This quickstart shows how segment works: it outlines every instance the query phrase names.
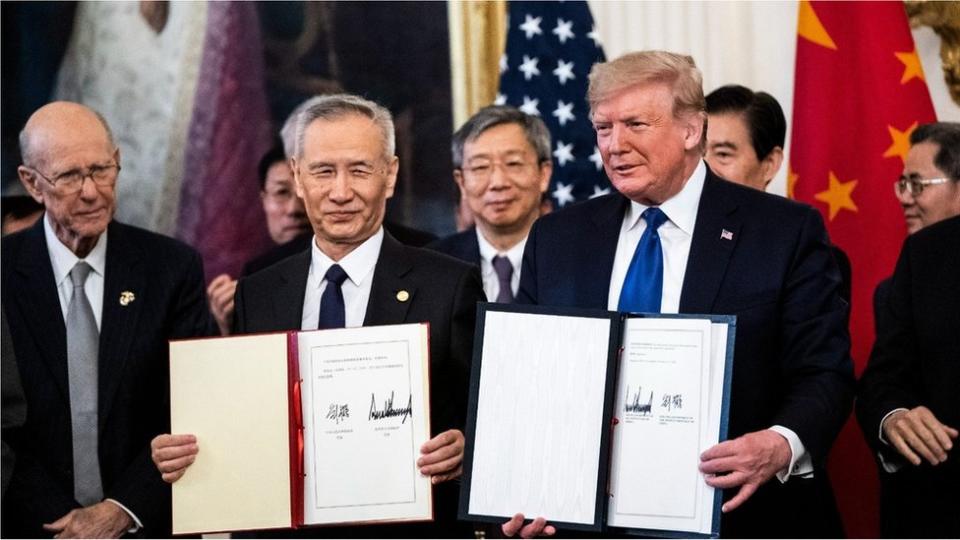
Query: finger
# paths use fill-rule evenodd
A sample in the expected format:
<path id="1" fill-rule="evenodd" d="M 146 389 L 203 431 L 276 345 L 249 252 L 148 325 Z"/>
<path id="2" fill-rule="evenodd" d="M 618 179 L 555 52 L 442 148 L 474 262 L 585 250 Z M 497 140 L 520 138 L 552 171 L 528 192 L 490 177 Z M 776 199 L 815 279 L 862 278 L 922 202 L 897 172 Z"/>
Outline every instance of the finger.
<path id="1" fill-rule="evenodd" d="M 924 440 L 914 429 L 914 423 L 909 423 L 901 433 L 904 440 L 914 451 L 933 465 L 939 464 L 939 460 L 934 454 L 932 450 L 927 445 Z"/>
<path id="2" fill-rule="evenodd" d="M 934 465 L 941 462 L 946 459 L 946 453 L 942 446 L 936 432 L 940 425 L 933 414 L 926 410 L 910 418 L 914 433 L 923 443 L 930 453 L 936 460 L 936 462 L 930 462 Z"/>
<path id="3" fill-rule="evenodd" d="M 700 457 L 702 461 L 735 455 L 737 452 L 736 440 L 731 440 L 729 441 L 725 441 L 713 446 L 702 453 Z"/>
<path id="4" fill-rule="evenodd" d="M 42 525 L 43 529 L 51 532 L 55 532 L 59 533 L 64 529 L 69 521 L 72 517 L 73 510 L 71 512 L 55 521 L 52 523 Z"/>
<path id="5" fill-rule="evenodd" d="M 728 512 L 737 508 L 752 496 L 757 489 L 759 485 L 751 483 L 743 485 L 735 496 L 722 506 L 722 512 Z"/>
<path id="6" fill-rule="evenodd" d="M 950 438 L 954 439 L 958 438 L 959 435 L 960 437 L 960 432 L 956 429 L 949 426 L 944 425 L 943 427 L 947 432 Z"/>
<path id="7" fill-rule="evenodd" d="M 734 457 L 726 457 L 722 458 L 715 458 L 700 462 L 699 469 L 700 471 L 707 474 L 714 474 L 730 472 L 738 470 L 738 460 Z"/>
<path id="8" fill-rule="evenodd" d="M 547 536 L 554 536 L 557 532 L 555 527 L 551 525 L 547 525 L 542 531 L 542 535 Z"/>
<path id="9" fill-rule="evenodd" d="M 184 470 L 188 467 L 195 461 L 196 457 L 195 454 L 176 459 L 164 461 L 156 464 L 158 469 L 162 473 L 171 473 Z"/>
<path id="10" fill-rule="evenodd" d="M 705 477 L 706 483 L 712 487 L 716 488 L 725 489 L 735 488 L 744 484 L 748 481 L 749 476 L 746 472 L 737 471 L 732 473 L 720 476 Z"/>
<path id="11" fill-rule="evenodd" d="M 165 462 L 191 456 L 195 456 L 199 450 L 197 444 L 186 444 L 188 445 L 175 446 L 156 449 L 152 453 L 152 458 L 155 464 L 159 464 Z"/>
<path id="12" fill-rule="evenodd" d="M 891 430 L 888 436 L 889 442 L 896 448 L 898 452 L 912 464 L 915 466 L 920 465 L 921 459 L 912 450 L 897 430 Z"/>
<path id="13" fill-rule="evenodd" d="M 920 419 L 933 436 L 935 440 L 940 460 L 943 461 L 947 458 L 946 452 L 952 448 L 952 444 L 946 426 L 940 423 L 932 413 L 927 416 L 922 416 Z"/>
<path id="14" fill-rule="evenodd" d="M 429 453 L 421 455 L 417 461 L 417 466 L 425 466 L 447 460 L 454 457 L 462 457 L 463 453 L 463 447 L 455 443 L 440 448 Z"/>
<path id="15" fill-rule="evenodd" d="M 163 473 L 161 476 L 163 481 L 167 483 L 173 483 L 179 480 L 185 473 L 187 469 L 181 469 L 174 472 L 167 473 Z"/>
<path id="16" fill-rule="evenodd" d="M 441 447 L 455 443 L 459 440 L 462 442 L 463 436 L 459 430 L 448 430 L 434 437 L 423 444 L 420 449 L 422 454 L 426 454 L 434 451 Z"/>
<path id="17" fill-rule="evenodd" d="M 428 476 L 436 474 L 443 474 L 451 471 L 459 467 L 462 462 L 462 455 L 458 455 L 451 458 L 431 465 L 420 467 L 420 471 L 424 476 Z"/>
<path id="18" fill-rule="evenodd" d="M 197 441 L 196 436 L 191 434 L 163 434 L 154 438 L 151 442 L 151 447 L 154 449 L 170 446 L 176 446 L 190 444 L 195 444 Z"/>
<path id="19" fill-rule="evenodd" d="M 540 536 L 547 524 L 546 519 L 542 517 L 538 517 L 530 523 L 522 528 L 520 534 L 521 538 L 534 538 Z"/>
<path id="20" fill-rule="evenodd" d="M 461 476 L 463 469 L 459 465 L 456 469 L 450 472 L 441 474 L 434 474 L 431 478 L 431 483 L 434 485 L 442 483 L 448 481 L 453 480 Z"/>
<path id="21" fill-rule="evenodd" d="M 517 513 L 510 520 L 501 525 L 501 529 L 504 535 L 509 538 L 515 536 L 519 532 L 522 527 L 524 519 L 525 519 L 523 514 Z"/>

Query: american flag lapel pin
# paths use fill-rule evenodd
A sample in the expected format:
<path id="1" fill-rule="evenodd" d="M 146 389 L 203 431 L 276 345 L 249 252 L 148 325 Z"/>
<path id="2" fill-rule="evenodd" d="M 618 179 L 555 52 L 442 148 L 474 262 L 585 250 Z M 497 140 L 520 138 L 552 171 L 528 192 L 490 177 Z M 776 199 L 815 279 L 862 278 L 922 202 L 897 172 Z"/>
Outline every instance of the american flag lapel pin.
<path id="1" fill-rule="evenodd" d="M 721 236 L 720 234 L 721 239 L 728 240 L 732 240 L 733 238 L 733 233 L 730 231 L 726 229 L 722 229 Z"/>

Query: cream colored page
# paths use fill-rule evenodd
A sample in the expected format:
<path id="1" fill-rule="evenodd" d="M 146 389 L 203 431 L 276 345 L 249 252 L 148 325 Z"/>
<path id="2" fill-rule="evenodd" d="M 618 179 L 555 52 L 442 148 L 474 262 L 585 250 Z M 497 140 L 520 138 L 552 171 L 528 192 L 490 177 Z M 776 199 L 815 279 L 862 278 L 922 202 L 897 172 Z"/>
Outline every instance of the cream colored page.
<path id="1" fill-rule="evenodd" d="M 288 400 L 287 338 L 285 333 L 170 342 L 171 410 L 172 433 L 193 433 L 198 438 L 199 454 L 183 477 L 173 485 L 173 533 L 179 533 L 289 527 L 291 523 Z"/>

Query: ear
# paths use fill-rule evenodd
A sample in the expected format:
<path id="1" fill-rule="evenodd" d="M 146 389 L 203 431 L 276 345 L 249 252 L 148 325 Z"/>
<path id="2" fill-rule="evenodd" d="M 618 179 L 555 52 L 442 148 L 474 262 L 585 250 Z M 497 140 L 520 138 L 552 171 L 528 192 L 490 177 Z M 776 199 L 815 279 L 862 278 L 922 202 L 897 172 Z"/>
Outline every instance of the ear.
<path id="1" fill-rule="evenodd" d="M 548 159 L 548 160 L 543 161 L 539 167 L 540 181 L 540 194 L 545 193 L 549 189 L 549 185 L 553 169 L 552 164 L 552 160 Z"/>
<path id="2" fill-rule="evenodd" d="M 119 147 L 117 147 L 114 152 L 113 157 L 116 164 L 119 168 L 121 165 L 121 159 L 120 151 Z"/>
<path id="3" fill-rule="evenodd" d="M 706 114 L 702 112 L 693 113 L 687 114 L 683 120 L 684 140 L 684 148 L 688 151 L 696 149 L 699 150 L 701 141 L 705 135 L 705 126 Z"/>
<path id="4" fill-rule="evenodd" d="M 305 191 L 302 184 L 302 179 L 301 172 L 298 165 L 296 158 L 290 158 L 288 163 L 290 167 L 293 172 L 295 191 L 297 196 L 301 199 L 305 199 Z"/>
<path id="5" fill-rule="evenodd" d="M 458 168 L 453 170 L 453 175 L 455 182 L 458 187 L 460 195 L 460 200 L 463 201 L 466 199 L 466 191 L 464 185 L 464 180 L 462 170 Z"/>
<path id="6" fill-rule="evenodd" d="M 762 161 L 761 166 L 765 185 L 768 185 L 776 175 L 782 164 L 784 156 L 783 149 L 777 145 Z"/>
<path id="7" fill-rule="evenodd" d="M 391 198 L 394 193 L 399 167 L 399 159 L 397 156 L 393 156 L 388 167 L 386 183 L 386 197 L 387 199 Z"/>
<path id="8" fill-rule="evenodd" d="M 44 204 L 43 193 L 36 184 L 41 180 L 32 170 L 22 165 L 17 168 L 17 170 L 20 181 L 30 196 L 38 203 L 42 205 Z"/>

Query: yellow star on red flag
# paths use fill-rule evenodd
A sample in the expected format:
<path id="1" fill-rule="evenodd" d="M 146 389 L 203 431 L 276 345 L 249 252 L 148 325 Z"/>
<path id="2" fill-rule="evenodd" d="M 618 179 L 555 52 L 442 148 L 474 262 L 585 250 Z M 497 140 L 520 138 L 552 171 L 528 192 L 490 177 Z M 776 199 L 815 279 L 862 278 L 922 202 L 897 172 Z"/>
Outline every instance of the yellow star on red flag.
<path id="1" fill-rule="evenodd" d="M 829 186 L 827 190 L 815 194 L 814 198 L 829 205 L 829 214 L 828 218 L 831 222 L 842 208 L 856 213 L 858 209 L 853 201 L 852 196 L 852 192 L 855 188 L 858 182 L 857 180 L 851 180 L 847 182 L 841 182 L 837 177 L 833 171 L 829 171 Z"/>
<path id="2" fill-rule="evenodd" d="M 894 52 L 894 54 L 899 61 L 904 64 L 904 71 L 901 78 L 901 84 L 905 84 L 914 78 L 918 78 L 922 81 L 925 81 L 922 65 L 915 47 L 913 51 L 903 52 Z"/>
<path id="3" fill-rule="evenodd" d="M 837 50 L 837 46 L 822 23 L 809 0 L 802 0 L 799 7 L 798 22 L 798 35 L 814 43 L 830 49 Z"/>
<path id="4" fill-rule="evenodd" d="M 891 125 L 888 125 L 888 129 L 892 142 L 890 147 L 884 152 L 883 157 L 886 158 L 898 156 L 904 163 L 907 154 L 910 148 L 910 137 L 912 133 L 918 126 L 918 122 L 915 122 L 902 132 Z"/>

